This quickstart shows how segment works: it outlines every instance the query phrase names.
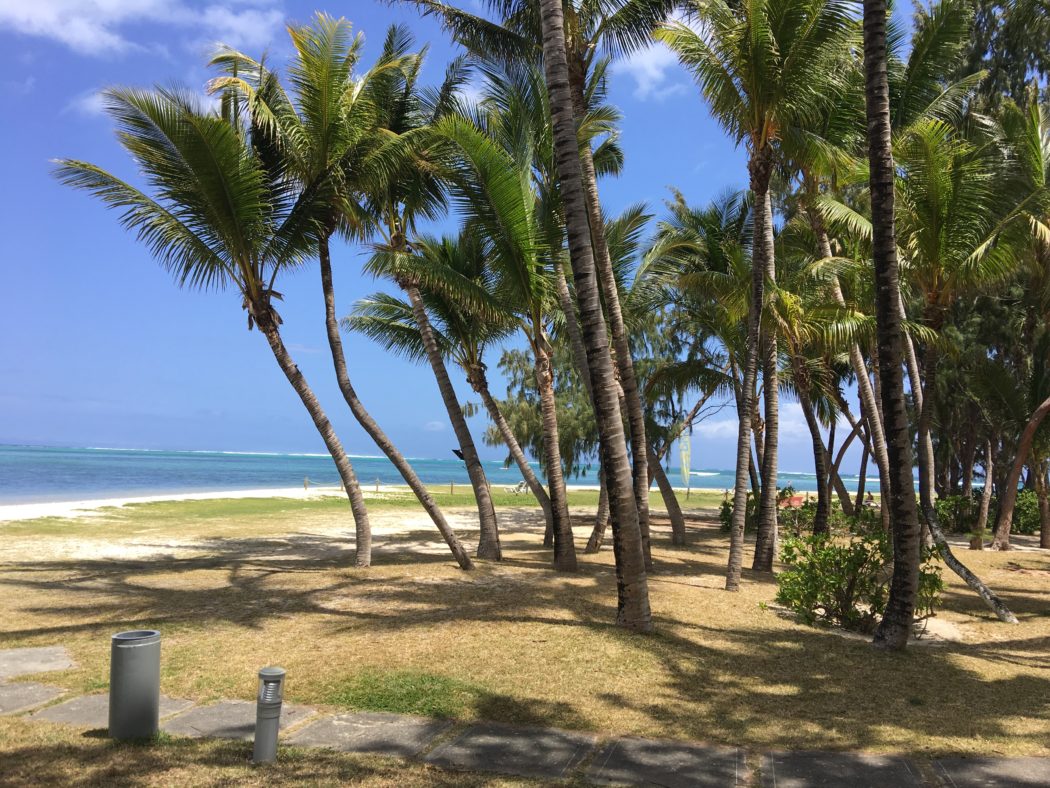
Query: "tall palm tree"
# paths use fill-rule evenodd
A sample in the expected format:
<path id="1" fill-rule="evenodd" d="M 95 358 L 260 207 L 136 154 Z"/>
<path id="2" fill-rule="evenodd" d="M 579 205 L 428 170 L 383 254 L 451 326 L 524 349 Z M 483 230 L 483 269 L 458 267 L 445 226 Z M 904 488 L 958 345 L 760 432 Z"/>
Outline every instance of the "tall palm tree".
<path id="1" fill-rule="evenodd" d="M 920 556 L 920 531 L 912 477 L 911 438 L 903 386 L 903 338 L 900 287 L 894 223 L 894 171 L 887 62 L 887 0 L 863 0 L 863 25 L 865 77 L 865 102 L 867 115 L 874 268 L 876 283 L 876 314 L 884 430 L 886 438 L 891 485 L 889 489 L 894 561 L 889 600 L 874 637 L 875 646 L 897 650 L 906 646 L 913 625 Z"/>
<path id="2" fill-rule="evenodd" d="M 413 257 L 412 240 L 418 220 L 437 217 L 445 205 L 440 146 L 434 146 L 428 128 L 458 108 L 457 92 L 469 75 L 463 59 L 454 60 L 447 69 L 445 78 L 438 88 L 430 90 L 421 87 L 420 76 L 425 54 L 409 55 L 413 39 L 405 28 L 395 26 L 390 29 L 384 42 L 381 59 L 386 62 L 399 62 L 399 68 L 386 69 L 371 80 L 370 95 L 379 113 L 379 125 L 383 132 L 411 149 L 411 156 L 400 156 L 393 172 L 364 186 L 366 211 L 375 218 L 370 231 L 376 240 L 377 255 Z M 468 427 L 456 399 L 419 290 L 420 280 L 412 268 L 394 268 L 399 271 L 394 280 L 409 298 L 427 348 L 428 356 L 460 445 L 478 506 L 480 527 L 477 557 L 496 560 L 501 559 L 498 525 L 487 478 Z"/>
<path id="3" fill-rule="evenodd" d="M 737 141 L 746 143 L 753 204 L 752 285 L 739 420 L 734 508 L 726 589 L 733 591 L 739 588 L 743 556 L 743 535 L 755 386 L 761 347 L 766 348 L 763 359 L 767 441 L 764 453 L 763 491 L 754 569 L 771 570 L 775 539 L 777 507 L 776 496 L 776 344 L 772 332 L 761 332 L 766 280 L 775 279 L 772 214 L 769 185 L 779 154 L 779 141 L 827 109 L 841 85 L 852 34 L 849 4 L 840 0 L 758 0 L 738 7 L 719 0 L 694 6 L 699 30 L 681 21 L 664 25 L 654 34 L 677 54 L 681 63 L 694 75 L 716 118 Z"/>
<path id="4" fill-rule="evenodd" d="M 316 227 L 313 221 L 312 195 L 299 192 L 287 177 L 279 157 L 272 156 L 265 131 L 254 125 L 244 126 L 200 107 L 197 100 L 186 92 L 164 89 L 149 91 L 116 89 L 105 92 L 106 110 L 117 124 L 120 140 L 146 179 L 153 196 L 136 188 L 96 166 L 81 161 L 65 160 L 57 162 L 56 175 L 63 183 L 90 192 L 108 206 L 122 211 L 121 221 L 175 277 L 180 286 L 208 289 L 235 288 L 248 315 L 249 330 L 256 325 L 267 341 L 278 364 L 309 413 L 336 466 L 350 502 L 356 525 L 356 566 L 368 567 L 371 559 L 371 532 L 363 497 L 349 458 L 318 400 L 284 344 L 280 332 L 281 319 L 273 303 L 281 298 L 274 285 L 283 270 L 300 265 L 316 247 Z"/>
<path id="5" fill-rule="evenodd" d="M 551 110 L 554 146 L 576 294 L 595 401 L 595 411 L 602 448 L 602 464 L 607 478 L 613 522 L 613 538 L 618 590 L 617 622 L 626 628 L 648 632 L 652 627 L 642 535 L 618 396 L 618 392 L 600 300 L 587 208 L 566 55 L 565 24 L 561 0 L 540 0 L 544 71 Z"/>
<path id="6" fill-rule="evenodd" d="M 591 108 L 588 87 L 601 52 L 618 56 L 650 44 L 651 33 L 682 0 L 607 0 L 597 3 L 586 0 L 563 0 L 562 9 L 569 94 L 578 124 Z M 637 382 L 606 235 L 596 177 L 600 174 L 589 148 L 580 148 L 580 158 L 584 192 L 598 279 L 607 314 L 630 430 L 634 489 L 647 564 L 651 563 L 648 527 L 648 458 L 644 410 Z M 477 57 L 502 62 L 538 61 L 544 57 L 541 0 L 485 0 L 486 5 L 500 17 L 494 22 L 439 0 L 403 0 L 419 7 L 426 14 L 437 16 L 458 41 Z"/>
<path id="7" fill-rule="evenodd" d="M 330 247 L 332 237 L 338 232 L 360 239 L 371 219 L 360 204 L 361 184 L 384 177 L 383 168 L 401 152 L 396 145 L 387 143 L 378 131 L 378 112 L 369 90 L 372 72 L 356 80 L 352 72 L 358 61 L 361 38 L 352 36 L 350 23 L 318 12 L 311 25 L 290 25 L 288 30 L 296 55 L 290 70 L 291 97 L 281 88 L 264 65 L 232 49 L 224 49 L 212 62 L 237 75 L 213 80 L 212 90 L 224 92 L 236 91 L 258 124 L 270 129 L 289 173 L 305 192 L 314 192 L 319 234 L 317 249 L 325 307 L 326 330 L 338 386 L 356 420 L 397 469 L 437 527 L 463 570 L 472 568 L 472 562 L 435 501 L 414 470 L 364 406 L 351 381 L 337 319 Z M 377 63 L 376 72 L 398 67 L 397 60 Z M 258 90 L 264 84 L 273 85 L 271 90 Z"/>

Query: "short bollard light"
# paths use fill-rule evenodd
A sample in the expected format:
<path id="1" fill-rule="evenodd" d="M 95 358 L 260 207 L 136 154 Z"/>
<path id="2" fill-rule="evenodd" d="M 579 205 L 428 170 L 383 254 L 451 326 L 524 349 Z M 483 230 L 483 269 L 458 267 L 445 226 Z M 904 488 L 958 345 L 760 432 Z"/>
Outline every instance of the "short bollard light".
<path id="1" fill-rule="evenodd" d="M 253 763 L 269 763 L 276 759 L 278 737 L 286 671 L 279 667 L 265 667 L 259 671 L 259 686 L 257 702 L 257 713 L 253 753 Z"/>
<path id="2" fill-rule="evenodd" d="M 109 733 L 112 738 L 120 740 L 148 739 L 157 735 L 159 727 L 160 683 L 160 633 L 155 630 L 137 630 L 118 633 L 112 636 L 109 706 Z"/>

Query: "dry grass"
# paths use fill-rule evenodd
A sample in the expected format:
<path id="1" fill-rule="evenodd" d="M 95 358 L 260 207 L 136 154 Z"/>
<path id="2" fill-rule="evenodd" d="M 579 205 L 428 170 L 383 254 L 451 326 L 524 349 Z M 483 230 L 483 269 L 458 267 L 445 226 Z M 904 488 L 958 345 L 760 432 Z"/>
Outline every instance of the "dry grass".
<path id="1" fill-rule="evenodd" d="M 434 543 L 432 529 L 406 525 L 403 532 L 378 537 L 373 569 L 348 569 L 349 551 L 335 536 L 348 528 L 344 510 L 283 515 L 284 533 L 265 517 L 252 537 L 254 516 L 231 513 L 189 526 L 198 541 L 193 550 L 166 550 L 169 537 L 185 533 L 178 516 L 156 532 L 139 534 L 161 551 L 152 557 L 74 556 L 80 531 L 107 525 L 100 521 L 72 521 L 61 534 L 22 532 L 14 541 L 36 547 L 0 562 L 0 647 L 65 643 L 81 667 L 44 678 L 79 692 L 106 687 L 109 634 L 120 629 L 155 627 L 164 632 L 164 693 L 201 700 L 253 696 L 255 671 L 266 662 L 289 670 L 289 700 L 312 705 L 400 710 L 626 734 L 707 740 L 761 748 L 841 748 L 918 753 L 1050 754 L 1050 556 L 1045 552 L 963 552 L 962 558 L 1000 593 L 1023 622 L 1017 628 L 998 624 L 974 595 L 948 574 L 942 615 L 963 630 L 966 642 L 913 648 L 903 655 L 875 653 L 868 644 L 797 624 L 764 608 L 776 591 L 771 577 L 747 573 L 740 594 L 721 591 L 727 541 L 713 522 L 690 521 L 690 547 L 672 550 L 666 523 L 655 523 L 651 595 L 658 633 L 634 636 L 611 626 L 616 611 L 611 551 L 584 557 L 574 575 L 555 574 L 539 544 L 542 523 L 536 512 L 523 508 L 501 512 L 505 561 L 461 573 L 441 550 L 421 554 L 411 548 Z M 406 520 L 409 514 L 393 510 L 375 515 L 378 526 Z M 226 753 L 220 745 L 195 745 L 191 753 Z M 38 735 L 26 729 L 15 737 L 27 748 Z M 589 524 L 581 518 L 576 540 L 582 548 Z M 458 512 L 460 525 L 471 522 L 470 512 Z"/>

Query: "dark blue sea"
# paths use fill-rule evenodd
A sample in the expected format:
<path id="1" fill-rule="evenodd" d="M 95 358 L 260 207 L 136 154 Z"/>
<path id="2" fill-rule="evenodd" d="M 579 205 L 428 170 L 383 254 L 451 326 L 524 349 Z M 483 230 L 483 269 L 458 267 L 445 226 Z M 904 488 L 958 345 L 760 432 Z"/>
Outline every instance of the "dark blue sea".
<path id="1" fill-rule="evenodd" d="M 0 445 L 0 503 L 11 504 L 184 493 L 214 492 L 300 486 L 305 477 L 318 486 L 338 485 L 339 479 L 329 455 L 199 451 L 172 451 L 96 448 L 70 448 Z M 470 484 L 463 462 L 453 459 L 410 459 L 421 479 L 428 484 Z M 385 457 L 351 457 L 355 470 L 362 484 L 404 484 L 400 475 Z M 733 483 L 732 470 L 691 470 L 690 485 L 694 488 L 729 489 Z M 501 460 L 486 461 L 486 470 L 492 485 L 514 486 L 522 478 L 515 465 L 507 469 Z M 780 473 L 780 485 L 789 484 L 799 491 L 815 491 L 815 476 L 804 473 Z M 596 470 L 586 476 L 568 480 L 571 485 L 596 485 Z M 672 468 L 668 474 L 674 486 L 685 486 L 679 468 Z M 877 475 L 868 478 L 868 488 L 878 492 Z M 856 487 L 856 477 L 843 477 L 847 486 Z"/>

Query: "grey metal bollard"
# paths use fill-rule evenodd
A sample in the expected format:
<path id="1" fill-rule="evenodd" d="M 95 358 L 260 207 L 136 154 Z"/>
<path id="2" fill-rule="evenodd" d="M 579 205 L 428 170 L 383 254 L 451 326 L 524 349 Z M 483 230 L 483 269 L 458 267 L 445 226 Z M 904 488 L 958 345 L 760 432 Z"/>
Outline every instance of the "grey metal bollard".
<path id="1" fill-rule="evenodd" d="M 160 633 L 155 630 L 135 630 L 112 635 L 109 705 L 109 733 L 112 738 L 121 740 L 153 738 L 157 733 L 159 728 L 160 683 Z"/>
<path id="2" fill-rule="evenodd" d="M 259 671 L 259 687 L 257 701 L 257 713 L 253 753 L 253 763 L 268 763 L 276 760 L 278 737 L 286 671 L 279 667 L 265 667 Z"/>

